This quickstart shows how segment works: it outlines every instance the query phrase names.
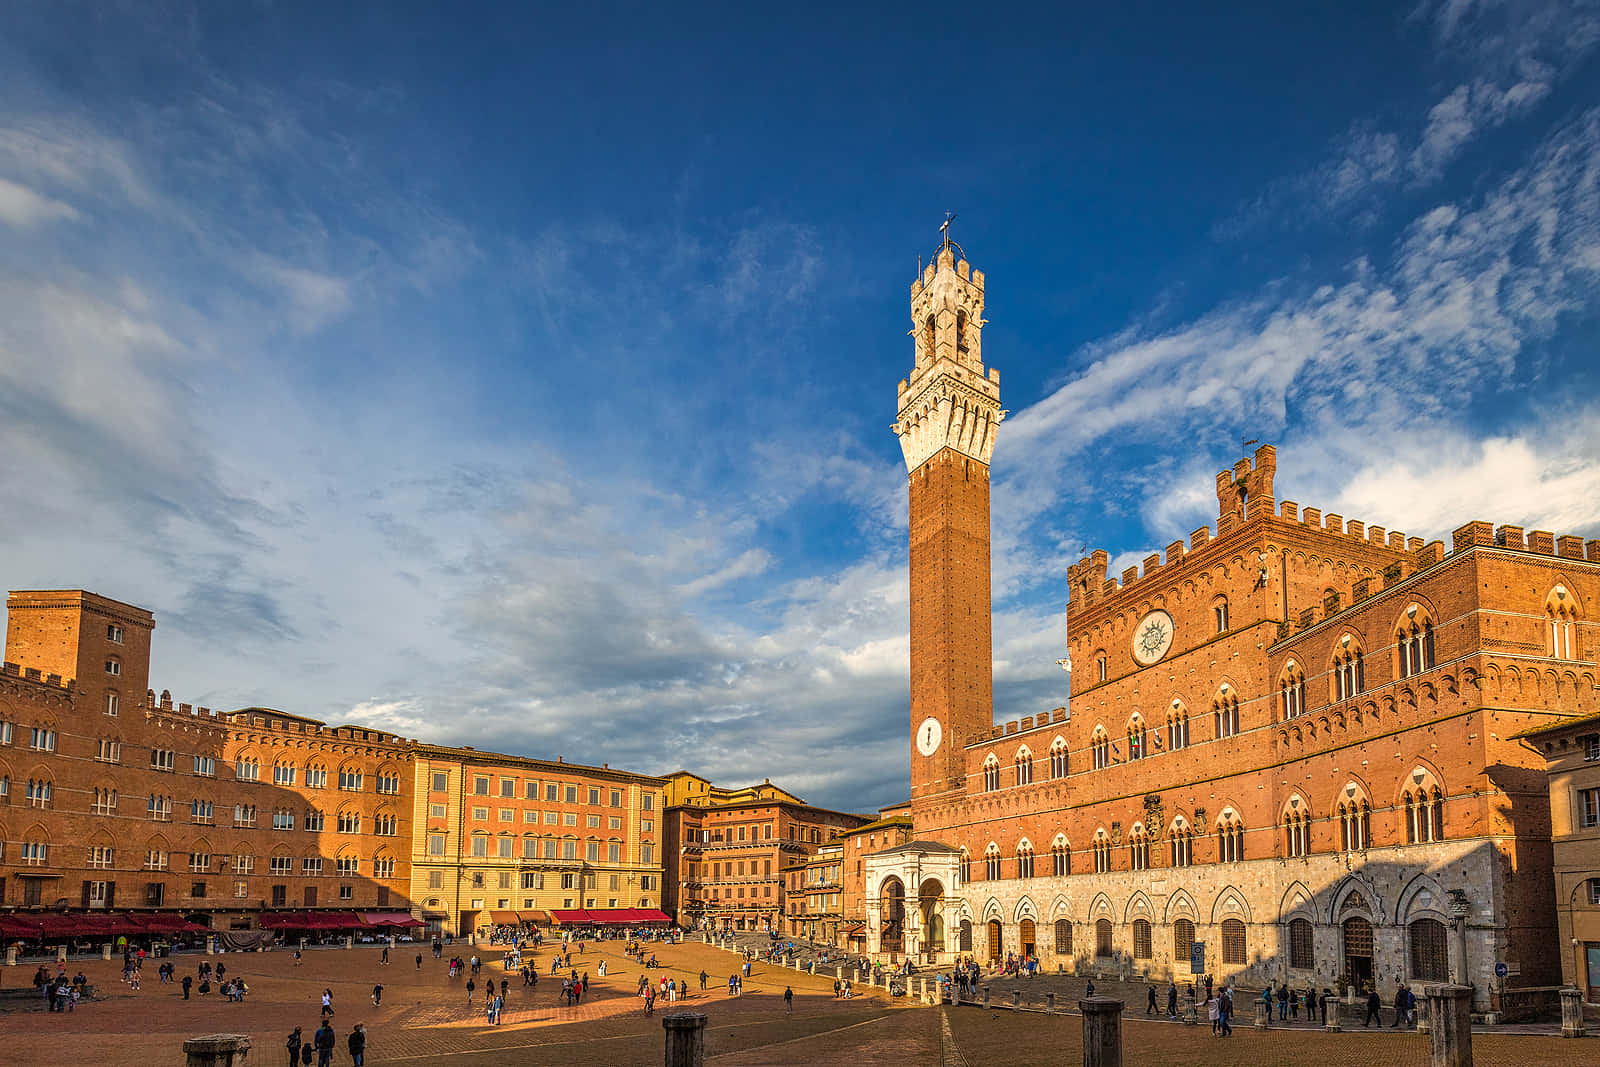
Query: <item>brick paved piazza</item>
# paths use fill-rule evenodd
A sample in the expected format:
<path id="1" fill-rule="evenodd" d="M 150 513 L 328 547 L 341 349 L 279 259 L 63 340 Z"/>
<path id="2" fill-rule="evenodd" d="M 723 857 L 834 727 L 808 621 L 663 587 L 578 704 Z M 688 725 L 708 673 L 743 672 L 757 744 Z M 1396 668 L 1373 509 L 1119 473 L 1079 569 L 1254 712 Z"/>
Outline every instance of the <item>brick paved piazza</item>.
<path id="1" fill-rule="evenodd" d="M 81 1005 L 74 1014 L 46 1014 L 35 1000 L 0 999 L 0 1043 L 7 1063 L 181 1064 L 183 1038 L 213 1032 L 248 1032 L 256 1042 L 249 1063 L 269 1067 L 284 1063 L 283 1038 L 294 1025 L 316 1029 L 321 989 L 333 989 L 340 1049 L 334 1063 L 349 1064 L 343 1041 L 353 1023 L 364 1022 L 369 1032 L 368 1063 L 656 1065 L 663 1059 L 660 1020 L 644 1018 L 634 991 L 641 970 L 614 946 L 591 946 L 579 965 L 594 977 L 600 957 L 607 959 L 608 978 L 594 978 L 592 998 L 575 1010 L 557 1006 L 559 983 L 543 973 L 537 991 L 524 989 L 513 975 L 503 1025 L 484 1026 L 479 994 L 470 1013 L 465 1006 L 464 980 L 451 981 L 425 948 L 422 969 L 415 968 L 416 949 L 401 945 L 385 968 L 376 949 L 308 951 L 297 969 L 289 952 L 226 954 L 211 959 L 246 977 L 252 991 L 245 1004 L 229 1004 L 214 994 L 184 1002 L 178 987 L 158 984 L 152 960 L 139 993 L 120 983 L 120 962 L 74 962 L 108 998 Z M 733 954 L 695 943 L 656 949 L 667 975 L 688 978 L 695 994 L 685 1007 L 708 1013 L 707 1062 L 723 1065 L 827 1064 L 1075 1064 L 1081 1041 L 1077 1018 L 976 1009 L 911 1008 L 878 993 L 836 1003 L 829 980 L 758 965 L 741 998 L 730 1000 L 716 985 L 736 968 Z M 1130 1017 L 1124 1027 L 1129 1066 L 1193 1064 L 1426 1065 L 1425 1037 L 1390 1033 L 1326 1035 L 1313 1031 L 1255 1033 L 1245 1026 L 1224 1043 L 1206 1030 Z M 1480 1065 L 1596 1063 L 1600 1041 L 1501 1035 L 1478 1038 L 1475 1047 Z M 3 969 L 7 989 L 28 983 L 37 964 Z M 498 950 L 485 949 L 482 981 L 501 976 Z M 786 1018 L 780 996 L 786 983 L 796 990 L 794 1015 Z M 369 1002 L 374 981 L 386 987 L 381 1008 Z M 203 957 L 190 955 L 174 960 L 190 974 Z M 708 994 L 697 992 L 701 967 L 713 976 Z M 540 953 L 541 972 L 548 972 L 549 954 Z"/>

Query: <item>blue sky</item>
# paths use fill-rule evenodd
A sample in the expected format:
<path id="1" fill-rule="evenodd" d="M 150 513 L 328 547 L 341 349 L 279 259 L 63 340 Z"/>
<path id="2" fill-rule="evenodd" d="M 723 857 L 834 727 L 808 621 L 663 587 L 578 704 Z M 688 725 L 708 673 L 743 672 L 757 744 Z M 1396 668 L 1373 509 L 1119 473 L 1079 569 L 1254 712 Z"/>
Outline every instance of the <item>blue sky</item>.
<path id="1" fill-rule="evenodd" d="M 0 521 L 6 587 L 85 586 L 157 612 L 154 685 L 197 705 L 262 704 L 437 740 L 663 772 L 685 765 L 729 783 L 771 776 L 817 802 L 862 810 L 903 797 L 907 764 L 905 474 L 892 432 L 896 384 L 912 363 L 907 290 L 944 214 L 989 286 L 985 347 L 1010 411 L 994 461 L 996 712 L 1003 719 L 1064 703 L 1064 570 L 1084 545 L 1110 550 L 1115 571 L 1214 518 L 1213 478 L 1252 436 L 1280 446 L 1279 496 L 1426 536 L 1477 517 L 1593 536 L 1600 531 L 1600 4 L 1450 0 L 1404 5 L 1111 5 L 1118 9 L 721 5 L 10 5 L 0 18 L 0 482 L 12 503 Z"/>

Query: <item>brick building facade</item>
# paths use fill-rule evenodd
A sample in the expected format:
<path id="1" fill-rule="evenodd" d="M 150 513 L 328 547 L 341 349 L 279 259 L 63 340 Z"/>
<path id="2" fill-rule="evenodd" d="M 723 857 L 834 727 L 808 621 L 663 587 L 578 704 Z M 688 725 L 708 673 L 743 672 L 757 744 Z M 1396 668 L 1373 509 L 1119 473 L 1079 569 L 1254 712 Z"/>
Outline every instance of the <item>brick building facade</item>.
<path id="1" fill-rule="evenodd" d="M 988 464 L 999 419 L 998 375 L 980 362 L 983 280 L 947 243 L 911 289 L 917 368 L 900 389 L 899 433 L 910 477 L 912 842 L 866 861 L 870 950 L 942 961 L 958 954 L 1036 953 L 1046 965 L 1188 976 L 1192 943 L 1204 944 L 1206 971 L 1248 982 L 1370 980 L 1387 989 L 1399 980 L 1470 978 L 1483 1005 L 1499 994 L 1493 968 L 1506 962 L 1517 985 L 1553 984 L 1561 970 L 1550 927 L 1550 820 L 1542 760 L 1510 737 L 1533 724 L 1594 710 L 1596 634 L 1589 619 L 1600 590 L 1600 543 L 1473 521 L 1455 532 L 1450 548 L 1275 498 L 1276 452 L 1268 445 L 1217 476 L 1218 522 L 1111 578 L 1103 550 L 1068 567 L 1070 662 L 1076 666 L 1072 704 L 995 726 L 988 677 L 988 577 Z"/>
<path id="2" fill-rule="evenodd" d="M 182 704 L 149 689 L 151 613 L 83 590 L 17 591 L 9 596 L 5 661 L 0 677 L 0 908 L 42 912 L 128 912 L 182 916 L 222 931 L 290 923 L 313 912 L 417 914 L 434 929 L 463 934 L 491 921 L 490 910 L 529 909 L 537 919 L 562 906 L 657 907 L 660 899 L 662 779 L 617 771 L 429 745 L 358 726 L 336 726 L 266 707 L 224 712 Z"/>
<path id="3" fill-rule="evenodd" d="M 800 866 L 822 846 L 844 833 L 871 820 L 867 817 L 815 807 L 769 782 L 731 790 L 716 786 L 700 776 L 682 770 L 667 777 L 666 895 L 664 909 L 685 926 L 709 925 L 719 929 L 782 931 L 787 899 L 786 870 Z"/>

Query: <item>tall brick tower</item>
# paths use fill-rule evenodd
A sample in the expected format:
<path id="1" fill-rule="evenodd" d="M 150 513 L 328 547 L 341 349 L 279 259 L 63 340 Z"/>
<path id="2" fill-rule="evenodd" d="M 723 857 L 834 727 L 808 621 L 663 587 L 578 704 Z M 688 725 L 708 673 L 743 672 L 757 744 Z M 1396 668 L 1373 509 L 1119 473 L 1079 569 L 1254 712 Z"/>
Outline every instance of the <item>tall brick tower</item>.
<path id="1" fill-rule="evenodd" d="M 947 223 L 943 246 L 910 290 L 916 360 L 912 375 L 898 384 L 899 410 L 896 426 L 909 474 L 910 564 L 910 707 L 912 814 L 938 804 L 943 795 L 962 788 L 963 746 L 992 723 L 992 675 L 989 465 L 998 425 L 1006 413 L 999 408 L 999 372 L 984 369 L 981 353 L 985 276 L 971 269 L 958 245 L 949 240 Z"/>

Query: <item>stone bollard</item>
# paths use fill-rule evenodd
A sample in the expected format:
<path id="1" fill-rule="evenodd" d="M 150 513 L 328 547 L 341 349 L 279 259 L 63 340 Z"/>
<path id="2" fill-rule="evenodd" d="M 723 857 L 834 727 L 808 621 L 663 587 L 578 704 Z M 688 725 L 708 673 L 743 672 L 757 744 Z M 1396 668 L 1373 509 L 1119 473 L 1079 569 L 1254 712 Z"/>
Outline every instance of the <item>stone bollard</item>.
<path id="1" fill-rule="evenodd" d="M 344 949 L 348 950 L 352 948 L 354 940 L 352 936 L 346 936 L 344 940 Z"/>
<path id="2" fill-rule="evenodd" d="M 205 955 L 215 955 L 217 952 L 217 938 L 208 935 L 205 939 Z"/>
<path id="3" fill-rule="evenodd" d="M 1192 994 L 1185 993 L 1183 997 L 1183 1008 L 1182 1021 L 1185 1026 L 1197 1026 L 1198 1018 L 1196 999 Z"/>
<path id="4" fill-rule="evenodd" d="M 1018 988 L 1011 990 L 1011 1010 L 1014 1012 L 1020 1011 L 1021 997 L 1021 992 Z"/>
<path id="5" fill-rule="evenodd" d="M 103 943 L 101 949 L 101 955 L 103 960 L 110 960 L 112 952 L 113 944 L 108 942 L 109 943 Z"/>
<path id="6" fill-rule="evenodd" d="M 1120 1017 L 1124 1007 L 1124 1002 L 1108 997 L 1089 997 L 1078 1002 L 1083 1017 L 1082 1032 L 1082 1067 L 1122 1067 L 1122 1048 L 1120 1026 Z"/>
<path id="7" fill-rule="evenodd" d="M 57 962 L 65 962 L 67 958 L 67 947 L 64 943 L 56 947 L 56 958 Z"/>
<path id="8" fill-rule="evenodd" d="M 1323 1029 L 1328 1032 L 1340 1032 L 1341 1028 L 1340 1021 L 1340 1009 L 1341 1003 L 1340 998 L 1333 994 L 1328 994 L 1322 997 L 1323 1010 L 1325 1019 Z"/>
<path id="9" fill-rule="evenodd" d="M 845 976 L 844 973 L 844 969 L 843 965 L 836 965 L 835 972 L 836 979 L 843 981 Z"/>
<path id="10" fill-rule="evenodd" d="M 5 966 L 16 966 L 18 959 L 18 948 L 14 944 L 6 947 Z"/>
<path id="11" fill-rule="evenodd" d="M 387 940 L 388 942 L 388 947 L 392 952 L 397 946 L 397 939 L 395 935 L 390 935 Z"/>
<path id="12" fill-rule="evenodd" d="M 183 1044 L 187 1067 L 241 1067 L 245 1062 L 251 1047 L 251 1040 L 247 1035 L 227 1034 L 213 1034 L 185 1040 Z"/>
<path id="13" fill-rule="evenodd" d="M 662 1023 L 665 1033 L 665 1067 L 702 1067 L 704 1060 L 704 1031 L 707 1021 L 705 1013 L 679 1012 L 663 1016 Z"/>
<path id="14" fill-rule="evenodd" d="M 986 1008 L 990 1007 L 991 999 L 991 993 L 990 986 L 986 985 L 982 987 L 982 1006 Z"/>
<path id="15" fill-rule="evenodd" d="M 1416 1004 L 1417 1022 L 1416 1031 L 1421 1034 L 1427 1034 L 1431 1032 L 1431 1023 L 1428 1002 L 1425 996 L 1418 998 Z"/>
<path id="16" fill-rule="evenodd" d="M 1471 1023 L 1472 989 L 1466 986 L 1446 984 L 1425 986 L 1431 1017 L 1430 1043 L 1431 1047 L 1431 1067 L 1469 1067 L 1473 1066 Z"/>
<path id="17" fill-rule="evenodd" d="M 1053 991 L 1046 993 L 1046 1014 L 1055 1014 L 1055 999 L 1056 995 Z"/>
<path id="18" fill-rule="evenodd" d="M 1582 990 L 1570 986 L 1561 988 L 1559 992 L 1561 1006 L 1562 1038 L 1577 1038 L 1585 1036 L 1586 1029 L 1584 1024 Z"/>
<path id="19" fill-rule="evenodd" d="M 1270 1004 L 1257 998 L 1255 1002 L 1255 1013 L 1254 1028 L 1260 1030 L 1271 1029 L 1272 1008 Z"/>

